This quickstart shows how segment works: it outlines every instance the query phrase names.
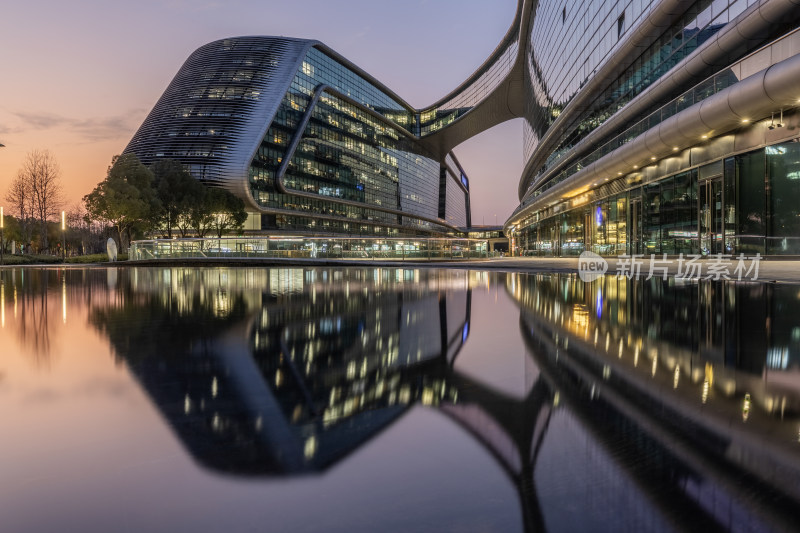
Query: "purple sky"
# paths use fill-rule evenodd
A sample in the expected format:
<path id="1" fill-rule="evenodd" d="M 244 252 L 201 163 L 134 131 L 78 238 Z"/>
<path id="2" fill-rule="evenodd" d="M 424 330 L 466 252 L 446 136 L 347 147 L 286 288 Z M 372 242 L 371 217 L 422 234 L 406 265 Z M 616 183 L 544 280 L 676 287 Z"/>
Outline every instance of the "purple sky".
<path id="1" fill-rule="evenodd" d="M 120 152 L 188 55 L 199 46 L 219 38 L 242 35 L 280 35 L 319 39 L 376 77 L 417 108 L 433 103 L 461 83 L 495 48 L 513 20 L 516 0 L 414 0 L 404 2 L 383 0 L 219 0 L 73 0 L 30 0 L 6 3 L 0 18 L 0 63 L 3 67 L 0 107 L 0 141 L 7 146 L 0 151 L 0 204 L 26 153 L 34 149 L 49 149 L 59 162 L 70 203 L 76 202 L 104 177 L 112 156 Z M 455 151 L 471 178 L 474 224 L 503 222 L 516 205 L 516 187 L 522 166 L 522 126 L 518 120 L 500 126 L 457 147 Z"/>

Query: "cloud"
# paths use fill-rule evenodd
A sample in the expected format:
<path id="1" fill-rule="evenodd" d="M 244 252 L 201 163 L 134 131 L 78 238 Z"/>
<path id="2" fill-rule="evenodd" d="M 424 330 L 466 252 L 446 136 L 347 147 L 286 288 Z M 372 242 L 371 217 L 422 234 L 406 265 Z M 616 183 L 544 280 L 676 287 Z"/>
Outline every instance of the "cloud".
<path id="1" fill-rule="evenodd" d="M 69 120 L 57 115 L 48 113 L 34 113 L 18 112 L 13 113 L 18 117 L 28 126 L 33 129 L 48 129 L 54 127 L 58 127 Z"/>
<path id="2" fill-rule="evenodd" d="M 0 133 L 18 133 L 27 129 L 42 130 L 56 128 L 61 128 L 69 130 L 82 140 L 93 141 L 122 138 L 130 136 L 136 127 L 141 121 L 146 110 L 142 109 L 133 109 L 124 114 L 107 117 L 96 117 L 81 119 L 70 118 L 47 112 L 17 112 L 13 113 L 23 122 L 23 128 L 8 128 L 4 131 L 0 126 Z"/>
<path id="3" fill-rule="evenodd" d="M 140 121 L 134 120 L 129 116 L 120 116 L 100 118 L 94 118 L 83 120 L 76 120 L 71 123 L 71 129 L 84 138 L 88 140 L 97 140 L 112 139 L 130 136 Z"/>
<path id="4" fill-rule="evenodd" d="M 0 125 L 0 135 L 4 135 L 4 136 L 21 133 L 23 129 L 19 127 L 11 127 L 4 125 Z"/>

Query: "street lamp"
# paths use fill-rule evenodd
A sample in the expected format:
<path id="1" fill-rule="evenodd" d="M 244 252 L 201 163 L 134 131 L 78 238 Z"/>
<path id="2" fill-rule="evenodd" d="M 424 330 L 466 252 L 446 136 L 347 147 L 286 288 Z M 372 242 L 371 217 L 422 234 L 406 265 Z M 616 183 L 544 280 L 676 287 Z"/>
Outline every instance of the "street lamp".
<path id="1" fill-rule="evenodd" d="M 66 255 L 65 244 L 65 232 L 66 228 L 65 217 L 65 211 L 62 210 L 61 217 L 62 242 L 62 256 L 65 262 Z"/>

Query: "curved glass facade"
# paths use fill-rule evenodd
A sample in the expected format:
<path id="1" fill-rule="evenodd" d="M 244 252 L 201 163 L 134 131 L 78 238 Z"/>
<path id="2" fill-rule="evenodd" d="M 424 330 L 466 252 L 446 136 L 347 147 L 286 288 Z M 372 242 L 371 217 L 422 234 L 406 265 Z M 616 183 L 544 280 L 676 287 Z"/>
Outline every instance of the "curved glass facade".
<path id="1" fill-rule="evenodd" d="M 531 74 L 531 86 L 548 87 L 546 92 L 535 91 L 530 103 L 529 126 L 526 130 L 526 158 L 533 154 L 537 141 L 572 99 L 606 61 L 622 40 L 631 33 L 631 28 L 642 21 L 658 3 L 594 1 L 555 13 L 544 13 L 542 18 L 537 17 L 531 33 L 531 72 L 541 73 L 541 81 Z M 540 171 L 547 170 L 590 132 L 605 121 L 705 42 L 747 6 L 745 2 L 736 2 L 730 7 L 725 3 L 700 0 L 689 7 L 685 13 L 655 37 L 655 41 L 630 61 L 628 65 L 594 100 L 567 130 L 557 148 L 550 154 Z M 549 29 L 576 24 L 589 30 L 584 32 L 565 31 L 561 39 L 551 40 Z"/>
<path id="2" fill-rule="evenodd" d="M 468 225 L 468 188 L 461 186 L 461 176 L 446 172 L 444 160 L 419 143 L 416 111 L 374 80 L 317 42 L 263 37 L 229 39 L 207 45 L 192 55 L 158 104 L 126 150 L 136 153 L 147 165 L 162 157 L 180 160 L 203 182 L 224 186 L 244 199 L 254 213 L 248 229 L 305 233 L 398 236 L 457 235 Z M 185 150 L 165 148 L 165 139 L 215 139 L 215 145 L 199 149 L 198 162 Z M 221 168 L 219 153 L 226 152 L 229 180 Z M 281 55 L 271 51 L 282 46 L 292 52 Z M 171 124 L 165 132 L 165 120 Z"/>
<path id="3" fill-rule="evenodd" d="M 800 47 L 797 29 L 800 12 L 789 2 L 701 0 L 688 5 L 675 2 L 623 2 L 598 0 L 578 6 L 541 2 L 531 11 L 530 48 L 527 58 L 527 91 L 525 138 L 526 168 L 520 182 L 520 205 L 505 224 L 518 255 L 568 256 L 590 251 L 604 255 L 631 254 L 797 254 L 799 249 L 785 198 L 794 198 L 796 161 L 788 155 L 798 139 L 794 129 L 798 100 L 751 89 L 770 73 L 794 68 Z"/>

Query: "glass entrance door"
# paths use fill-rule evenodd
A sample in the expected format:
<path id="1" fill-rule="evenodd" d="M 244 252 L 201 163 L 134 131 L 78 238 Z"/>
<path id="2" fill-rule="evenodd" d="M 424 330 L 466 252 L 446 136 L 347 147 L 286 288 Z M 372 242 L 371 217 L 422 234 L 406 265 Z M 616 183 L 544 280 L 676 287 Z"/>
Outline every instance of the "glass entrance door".
<path id="1" fill-rule="evenodd" d="M 723 188 L 721 178 L 715 178 L 700 183 L 698 196 L 699 204 L 699 229 L 701 254 L 706 255 L 723 253 L 724 247 L 723 204 Z"/>

